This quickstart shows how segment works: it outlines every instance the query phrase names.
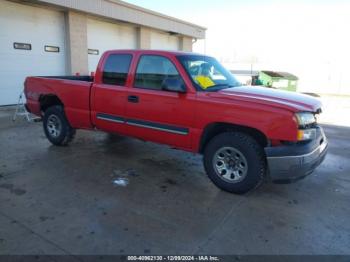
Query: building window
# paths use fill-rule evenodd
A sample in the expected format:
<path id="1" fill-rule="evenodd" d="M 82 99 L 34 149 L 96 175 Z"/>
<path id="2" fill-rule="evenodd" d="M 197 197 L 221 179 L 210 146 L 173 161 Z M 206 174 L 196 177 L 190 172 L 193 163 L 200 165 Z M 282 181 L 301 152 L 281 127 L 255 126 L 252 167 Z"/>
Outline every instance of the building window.
<path id="1" fill-rule="evenodd" d="M 88 49 L 88 54 L 93 55 L 99 55 L 99 50 L 95 49 Z"/>
<path id="2" fill-rule="evenodd" d="M 143 55 L 140 59 L 137 68 L 134 85 L 138 88 L 152 89 L 157 90 L 162 90 L 162 85 L 165 79 L 171 78 L 174 79 L 182 79 L 178 72 L 175 66 L 168 58 L 160 56 L 150 55 Z"/>
<path id="3" fill-rule="evenodd" d="M 54 52 L 58 53 L 60 51 L 59 47 L 55 46 L 51 46 L 45 45 L 45 49 L 44 47 L 45 52 Z"/>
<path id="4" fill-rule="evenodd" d="M 27 50 L 32 50 L 32 48 L 31 44 L 25 43 L 20 43 L 16 42 L 13 44 L 14 48 L 14 49 Z"/>
<path id="5" fill-rule="evenodd" d="M 102 80 L 104 84 L 115 85 L 124 86 L 126 82 L 131 62 L 132 58 L 132 55 L 128 54 L 113 54 L 108 57 L 103 69 L 103 78 Z"/>

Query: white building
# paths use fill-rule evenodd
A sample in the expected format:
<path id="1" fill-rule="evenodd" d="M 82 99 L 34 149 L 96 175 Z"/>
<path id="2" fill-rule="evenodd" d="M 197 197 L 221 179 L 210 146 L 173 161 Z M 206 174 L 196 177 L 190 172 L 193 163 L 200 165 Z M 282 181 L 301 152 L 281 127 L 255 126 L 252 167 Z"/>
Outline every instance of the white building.
<path id="1" fill-rule="evenodd" d="M 0 105 L 15 104 L 22 89 L 25 76 L 80 74 L 89 74 L 94 71 L 100 57 L 104 51 L 111 49 L 160 49 L 192 51 L 192 44 L 194 39 L 205 39 L 205 28 L 200 26 L 155 12 L 117 0 L 32 0 L 14 1 L 0 0 Z"/>

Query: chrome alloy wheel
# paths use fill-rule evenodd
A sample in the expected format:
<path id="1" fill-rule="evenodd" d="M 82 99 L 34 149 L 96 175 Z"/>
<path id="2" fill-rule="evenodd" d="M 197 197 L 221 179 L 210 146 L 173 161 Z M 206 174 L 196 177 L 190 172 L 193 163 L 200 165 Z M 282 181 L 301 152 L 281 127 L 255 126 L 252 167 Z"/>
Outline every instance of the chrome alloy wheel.
<path id="1" fill-rule="evenodd" d="M 221 147 L 215 154 L 213 160 L 213 166 L 216 173 L 220 178 L 227 182 L 232 183 L 237 183 L 243 180 L 247 174 L 248 168 L 248 164 L 246 159 L 244 155 L 240 151 L 235 148 L 231 147 Z"/>
<path id="2" fill-rule="evenodd" d="M 48 132 L 53 138 L 56 138 L 61 134 L 62 126 L 61 120 L 55 115 L 50 115 L 47 121 L 47 124 L 46 124 Z"/>

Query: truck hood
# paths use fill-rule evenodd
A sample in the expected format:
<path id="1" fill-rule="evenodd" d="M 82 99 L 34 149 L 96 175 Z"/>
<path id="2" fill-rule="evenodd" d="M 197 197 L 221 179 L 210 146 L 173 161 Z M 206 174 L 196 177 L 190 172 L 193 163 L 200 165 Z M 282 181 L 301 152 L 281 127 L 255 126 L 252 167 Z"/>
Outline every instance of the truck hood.
<path id="1" fill-rule="evenodd" d="M 278 90 L 270 88 L 253 86 L 240 86 L 221 90 L 215 93 L 210 94 L 216 94 L 222 98 L 235 99 L 250 101 L 257 103 L 278 107 L 290 110 L 294 112 L 306 111 L 311 112 L 319 113 L 321 109 L 322 105 L 320 100 L 311 96 L 288 91 Z"/>

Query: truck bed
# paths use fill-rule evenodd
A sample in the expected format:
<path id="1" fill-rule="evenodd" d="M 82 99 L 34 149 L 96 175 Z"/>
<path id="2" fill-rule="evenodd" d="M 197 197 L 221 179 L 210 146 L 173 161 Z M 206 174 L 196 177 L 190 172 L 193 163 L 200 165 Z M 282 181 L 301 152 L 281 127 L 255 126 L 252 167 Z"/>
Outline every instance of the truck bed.
<path id="1" fill-rule="evenodd" d="M 42 78 L 59 79 L 65 80 L 80 81 L 89 82 L 93 82 L 94 78 L 92 76 L 86 75 L 84 76 L 38 76 L 36 77 Z"/>
<path id="2" fill-rule="evenodd" d="M 27 105 L 33 114 L 41 116 L 41 106 L 40 101 L 46 97 L 55 96 L 60 99 L 60 103 L 64 105 L 66 116 L 74 128 L 91 128 L 90 113 L 90 93 L 93 82 L 93 77 L 89 76 L 39 76 L 37 77 L 28 77 L 25 82 L 25 90 L 27 101 Z"/>

